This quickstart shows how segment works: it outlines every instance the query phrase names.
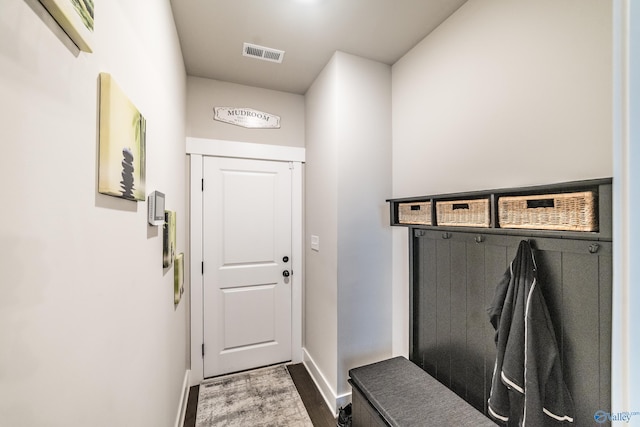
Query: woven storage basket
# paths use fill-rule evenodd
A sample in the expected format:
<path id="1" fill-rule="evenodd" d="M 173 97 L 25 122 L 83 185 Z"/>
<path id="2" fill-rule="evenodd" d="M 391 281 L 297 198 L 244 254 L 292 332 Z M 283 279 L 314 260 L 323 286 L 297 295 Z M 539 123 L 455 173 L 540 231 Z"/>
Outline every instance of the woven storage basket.
<path id="1" fill-rule="evenodd" d="M 431 202 L 418 202 L 414 203 L 399 203 L 398 208 L 399 223 L 404 224 L 432 225 L 431 210 Z"/>
<path id="2" fill-rule="evenodd" d="M 597 231 L 598 227 L 595 203 L 596 198 L 593 192 L 588 192 L 506 197 L 500 197 L 498 202 L 499 220 L 500 228 L 522 228 L 569 231 Z"/>
<path id="3" fill-rule="evenodd" d="M 482 227 L 489 227 L 490 223 L 490 211 L 488 199 L 475 199 L 473 200 L 437 201 L 436 204 L 437 224 L 441 226 L 459 226 Z"/>

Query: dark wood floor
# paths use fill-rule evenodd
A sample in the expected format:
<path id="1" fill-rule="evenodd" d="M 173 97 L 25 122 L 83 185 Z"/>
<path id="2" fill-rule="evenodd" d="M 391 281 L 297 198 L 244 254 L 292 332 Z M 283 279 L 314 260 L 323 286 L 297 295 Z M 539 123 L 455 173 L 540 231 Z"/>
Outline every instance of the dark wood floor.
<path id="1" fill-rule="evenodd" d="M 321 395 L 303 364 L 293 364 L 287 366 L 289 372 L 314 426 L 315 427 L 335 427 L 337 424 L 336 420 Z M 199 386 L 195 386 L 190 389 L 184 425 L 184 427 L 195 427 Z"/>
<path id="2" fill-rule="evenodd" d="M 195 427 L 199 390 L 199 386 L 194 386 L 190 388 L 186 412 L 183 427 Z"/>
<path id="3" fill-rule="evenodd" d="M 314 427 L 336 427 L 337 423 L 335 419 L 304 365 L 298 364 L 288 365 L 288 370 L 308 412 Z"/>

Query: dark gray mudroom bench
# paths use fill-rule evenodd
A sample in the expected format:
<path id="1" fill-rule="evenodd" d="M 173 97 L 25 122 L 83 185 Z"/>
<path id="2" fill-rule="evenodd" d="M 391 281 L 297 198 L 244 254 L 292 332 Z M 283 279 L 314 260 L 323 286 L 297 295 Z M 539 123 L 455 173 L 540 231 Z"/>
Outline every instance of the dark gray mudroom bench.
<path id="1" fill-rule="evenodd" d="M 523 239 L 528 240 L 534 250 L 540 289 L 546 302 L 553 325 L 563 369 L 564 380 L 573 398 L 576 426 L 593 425 L 595 412 L 611 412 L 612 233 L 612 179 L 605 178 L 529 187 L 421 196 L 390 200 L 390 226 L 407 227 L 409 242 L 409 359 L 395 358 L 351 370 L 353 426 L 471 426 L 492 425 L 487 406 L 496 358 L 495 331 L 489 322 L 487 307 L 492 303 L 497 285 L 503 276 Z M 589 229 L 566 227 L 563 221 L 559 230 L 547 224 L 514 223 L 507 214 L 519 210 L 508 207 L 510 198 L 527 199 L 526 205 L 519 211 L 556 209 L 561 213 L 573 212 L 560 206 L 562 197 L 591 193 L 593 218 Z M 451 212 L 473 212 L 475 206 L 484 206 L 485 214 L 481 222 L 472 216 L 463 223 L 451 221 L 445 208 L 451 208 Z"/>
<path id="2" fill-rule="evenodd" d="M 353 427 L 390 426 L 405 427 L 444 426 L 469 427 L 496 426 L 491 420 L 413 363 L 403 357 L 396 357 L 391 359 L 352 369 L 349 372 L 352 387 Z"/>

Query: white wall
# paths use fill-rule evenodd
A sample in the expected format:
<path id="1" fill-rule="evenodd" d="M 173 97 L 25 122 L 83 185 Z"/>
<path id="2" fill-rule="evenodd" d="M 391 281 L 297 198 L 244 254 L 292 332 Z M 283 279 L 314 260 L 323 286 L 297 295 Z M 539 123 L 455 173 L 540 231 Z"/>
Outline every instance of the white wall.
<path id="1" fill-rule="evenodd" d="M 390 193 L 391 113 L 391 79 L 389 66 L 337 51 L 306 95 L 307 127 L 306 202 L 305 347 L 312 373 L 324 378 L 318 380 L 331 406 L 343 404 L 350 391 L 347 381 L 349 368 L 386 358 L 391 354 L 390 259 L 391 240 L 387 205 L 384 201 Z M 310 249 L 310 235 L 320 236 L 320 251 Z"/>
<path id="2" fill-rule="evenodd" d="M 339 128 L 336 136 L 338 147 L 338 249 L 338 394 L 342 395 L 351 392 L 347 382 L 349 369 L 384 359 L 391 355 L 392 334 L 391 323 L 391 231 L 389 227 L 389 209 L 385 201 L 391 193 L 391 66 L 339 52 L 335 56 L 338 66 L 336 117 Z"/>
<path id="3" fill-rule="evenodd" d="M 28 427 L 109 426 L 174 426 L 187 364 L 187 313 L 185 302 L 173 308 L 173 269 L 162 271 L 162 231 L 146 224 L 146 204 L 97 194 L 98 132 L 98 73 L 108 71 L 147 119 L 147 193 L 157 188 L 167 194 L 167 207 L 178 212 L 177 250 L 185 251 L 185 119 L 186 78 L 169 2 L 157 0 L 143 4 L 124 0 L 97 2 L 93 54 L 78 53 L 36 0 L 3 0 L 0 4 L 0 136 L 0 181 L 4 183 L 0 227 L 0 414 L 0 425 Z"/>
<path id="4" fill-rule="evenodd" d="M 305 141 L 304 96 L 300 95 L 190 76 L 187 80 L 187 135 L 191 137 L 226 140 L 300 147 L 304 147 Z M 213 120 L 214 108 L 223 106 L 250 108 L 281 116 L 281 127 L 277 129 L 248 129 L 238 126 Z"/>
<path id="5" fill-rule="evenodd" d="M 466 4 L 393 66 L 393 196 L 398 197 L 532 185 L 612 176 L 612 3 L 599 0 L 546 0 L 522 2 L 469 0 Z M 408 263 L 406 230 L 394 230 L 394 353 L 405 353 L 408 349 Z"/>
<path id="6" fill-rule="evenodd" d="M 337 282 L 338 260 L 337 248 L 338 224 L 338 151 L 337 88 L 338 65 L 334 56 L 307 92 L 305 98 L 306 124 L 305 203 L 305 270 L 303 344 L 307 365 L 326 398 L 335 402 L 337 392 L 338 316 L 337 312 L 338 298 Z M 311 250 L 310 239 L 312 235 L 319 236 L 319 251 Z"/>

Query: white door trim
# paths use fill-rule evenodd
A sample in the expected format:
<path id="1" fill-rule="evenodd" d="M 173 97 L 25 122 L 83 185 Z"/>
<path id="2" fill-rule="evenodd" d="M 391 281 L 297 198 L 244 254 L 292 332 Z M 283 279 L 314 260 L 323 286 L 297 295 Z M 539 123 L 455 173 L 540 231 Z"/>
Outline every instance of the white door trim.
<path id="1" fill-rule="evenodd" d="M 305 148 L 205 139 L 188 137 L 186 141 L 186 151 L 190 158 L 190 290 L 191 331 L 190 338 L 191 365 L 190 378 L 191 386 L 199 385 L 204 378 L 202 353 L 203 333 L 203 277 L 201 273 L 203 254 L 202 227 L 202 198 L 203 156 L 229 157 L 262 160 L 289 161 L 292 166 L 292 254 L 292 336 L 292 363 L 301 363 L 303 359 L 302 344 L 302 297 L 303 245 L 302 204 L 303 200 L 302 165 L 305 160 Z"/>
<path id="2" fill-rule="evenodd" d="M 232 141 L 196 138 L 188 137 L 186 140 L 186 150 L 187 154 L 197 154 L 207 156 L 228 157 L 263 160 L 288 161 L 305 163 L 305 149 L 298 147 L 272 145 Z"/>

